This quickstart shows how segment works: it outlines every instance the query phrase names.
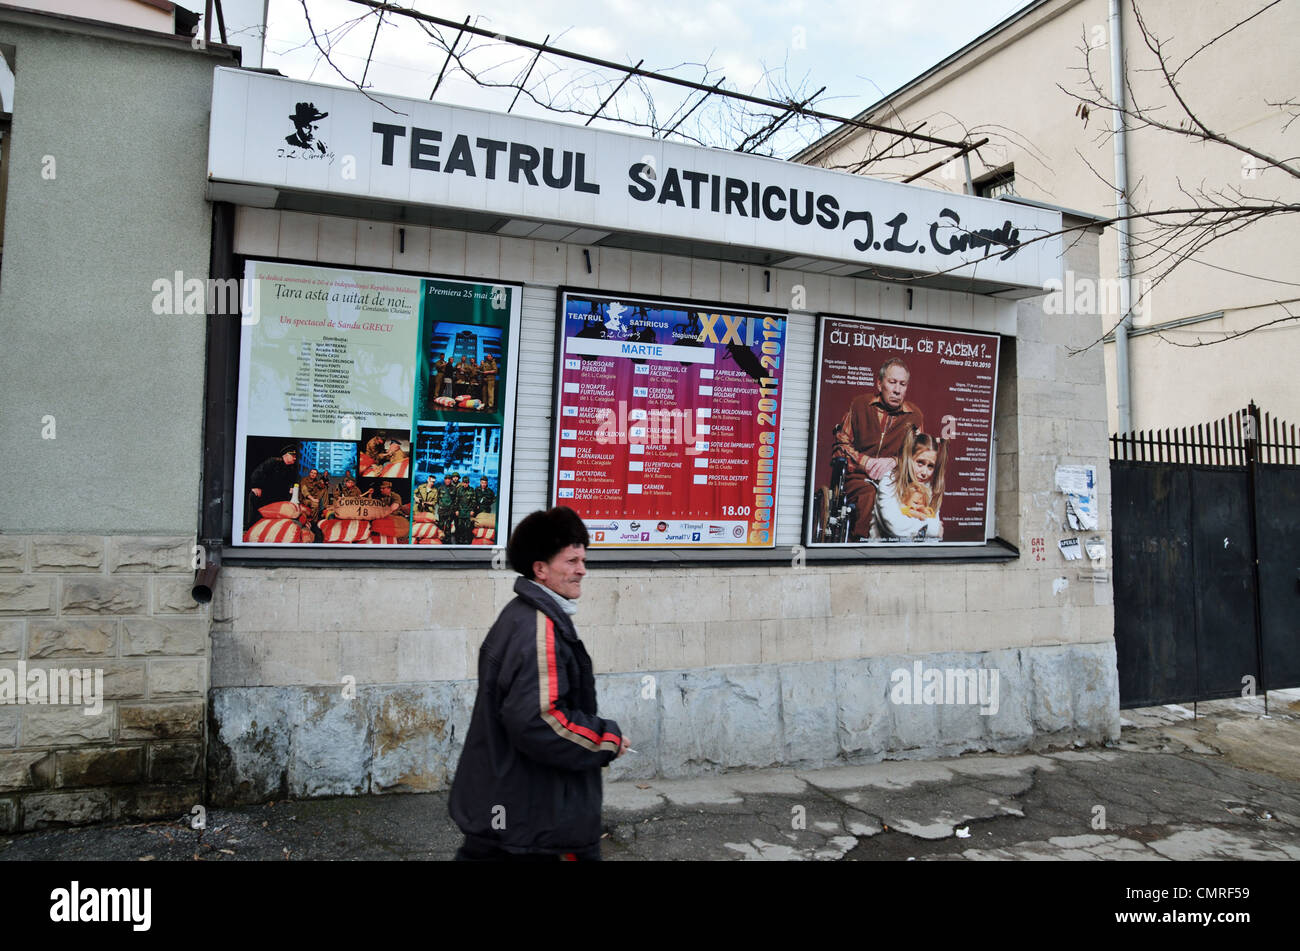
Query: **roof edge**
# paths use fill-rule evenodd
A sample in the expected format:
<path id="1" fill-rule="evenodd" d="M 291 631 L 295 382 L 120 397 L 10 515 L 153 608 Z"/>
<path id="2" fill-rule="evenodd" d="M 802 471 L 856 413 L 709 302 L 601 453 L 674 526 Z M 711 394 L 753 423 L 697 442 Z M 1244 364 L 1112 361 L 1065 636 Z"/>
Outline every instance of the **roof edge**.
<path id="1" fill-rule="evenodd" d="M 1053 3 L 1062 3 L 1060 13 L 1084 0 L 1033 0 L 962 47 L 882 97 L 852 117 L 856 120 L 866 121 L 879 109 L 978 48 L 1040 9 Z M 806 146 L 788 160 L 803 163 L 814 154 L 827 151 L 840 140 L 859 131 L 857 127 L 846 124 L 842 125 Z"/>
<path id="2" fill-rule="evenodd" d="M 242 61 L 242 50 L 239 46 L 210 42 L 197 49 L 193 46 L 191 37 L 134 27 L 116 23 L 79 17 L 26 7 L 17 4 L 0 2 L 0 20 L 83 35 L 108 36 L 118 40 L 193 52 L 233 60 L 236 65 Z"/>
<path id="3" fill-rule="evenodd" d="M 1013 195 L 1002 195 L 997 200 L 1019 205 L 1055 212 L 1084 221 L 1089 225 L 1104 228 L 1115 221 L 1112 217 L 1102 216 L 1046 202 Z"/>

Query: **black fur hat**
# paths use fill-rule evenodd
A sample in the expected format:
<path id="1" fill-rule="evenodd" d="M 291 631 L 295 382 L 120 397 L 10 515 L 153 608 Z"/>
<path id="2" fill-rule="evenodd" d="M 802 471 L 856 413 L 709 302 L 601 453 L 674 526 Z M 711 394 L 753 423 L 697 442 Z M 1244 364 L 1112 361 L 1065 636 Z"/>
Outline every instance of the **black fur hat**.
<path id="1" fill-rule="evenodd" d="M 590 539 L 585 524 L 575 511 L 567 507 L 558 506 L 547 510 L 538 510 L 525 517 L 511 534 L 507 544 L 507 555 L 513 568 L 527 578 L 533 578 L 533 564 L 538 561 L 547 562 L 558 553 L 571 545 L 589 546 Z"/>

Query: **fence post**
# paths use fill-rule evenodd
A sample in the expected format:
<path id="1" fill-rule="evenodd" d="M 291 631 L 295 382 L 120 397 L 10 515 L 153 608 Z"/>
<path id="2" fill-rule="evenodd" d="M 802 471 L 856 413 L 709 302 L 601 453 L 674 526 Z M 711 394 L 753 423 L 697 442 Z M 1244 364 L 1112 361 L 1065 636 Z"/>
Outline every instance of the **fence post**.
<path id="1" fill-rule="evenodd" d="M 1264 697 L 1265 715 L 1268 715 L 1268 687 L 1262 637 L 1261 593 L 1258 525 L 1257 521 L 1256 470 L 1261 429 L 1259 408 L 1252 400 L 1238 417 L 1244 431 L 1247 478 L 1248 510 L 1252 558 L 1252 571 L 1254 588 L 1253 613 L 1258 671 L 1258 687 Z"/>

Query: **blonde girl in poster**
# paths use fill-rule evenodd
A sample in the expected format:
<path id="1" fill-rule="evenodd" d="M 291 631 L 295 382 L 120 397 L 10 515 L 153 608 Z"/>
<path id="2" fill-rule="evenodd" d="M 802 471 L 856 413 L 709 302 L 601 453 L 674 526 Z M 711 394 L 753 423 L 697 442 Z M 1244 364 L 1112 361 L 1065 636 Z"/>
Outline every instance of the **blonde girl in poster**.
<path id="1" fill-rule="evenodd" d="M 940 541 L 944 529 L 938 516 L 944 489 L 944 469 L 946 461 L 946 440 L 919 431 L 913 426 L 907 433 L 894 468 L 879 480 L 872 529 L 872 538 L 918 541 Z"/>

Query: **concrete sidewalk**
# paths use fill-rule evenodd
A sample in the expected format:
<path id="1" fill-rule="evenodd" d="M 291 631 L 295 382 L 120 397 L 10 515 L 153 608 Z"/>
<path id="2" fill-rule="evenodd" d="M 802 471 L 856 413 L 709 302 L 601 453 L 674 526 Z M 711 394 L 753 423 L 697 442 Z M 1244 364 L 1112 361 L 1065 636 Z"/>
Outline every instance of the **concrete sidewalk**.
<path id="1" fill-rule="evenodd" d="M 1124 712 L 1122 739 L 1111 747 L 1050 751 L 1027 755 L 978 754 L 938 761 L 895 761 L 817 770 L 761 770 L 682 780 L 625 781 L 606 785 L 604 857 L 608 860 L 686 859 L 723 860 L 930 860 L 1063 859 L 1067 860 L 1300 859 L 1300 691 L 1274 691 L 1265 717 L 1262 697 L 1201 703 L 1195 720 L 1190 708 L 1174 706 Z M 44 831 L 0 837 L 0 860 L 267 860 L 450 859 L 461 837 L 447 816 L 445 793 L 293 801 L 207 812 L 205 830 L 193 830 L 186 819 Z"/>

